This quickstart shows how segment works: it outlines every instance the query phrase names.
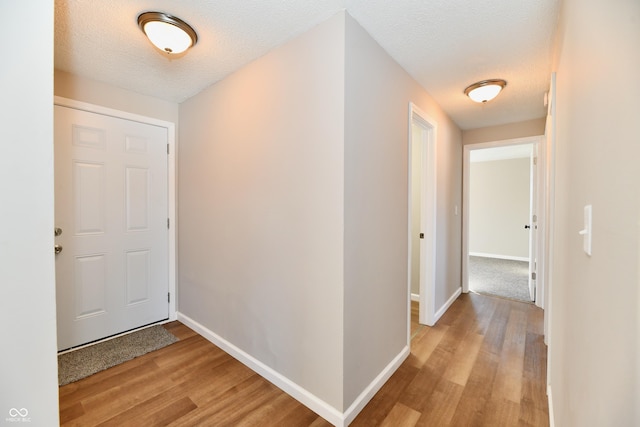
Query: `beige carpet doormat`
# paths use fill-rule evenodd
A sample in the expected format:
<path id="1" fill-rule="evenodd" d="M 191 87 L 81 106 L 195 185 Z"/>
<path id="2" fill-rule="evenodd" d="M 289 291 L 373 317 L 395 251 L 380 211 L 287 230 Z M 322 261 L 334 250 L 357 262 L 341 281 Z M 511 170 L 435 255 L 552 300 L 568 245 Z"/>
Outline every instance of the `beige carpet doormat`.
<path id="1" fill-rule="evenodd" d="M 62 386 L 81 379 L 134 358 L 162 348 L 175 342 L 179 339 L 169 332 L 162 325 L 156 325 L 129 334 L 63 354 L 58 356 L 58 369 L 59 385 Z"/>

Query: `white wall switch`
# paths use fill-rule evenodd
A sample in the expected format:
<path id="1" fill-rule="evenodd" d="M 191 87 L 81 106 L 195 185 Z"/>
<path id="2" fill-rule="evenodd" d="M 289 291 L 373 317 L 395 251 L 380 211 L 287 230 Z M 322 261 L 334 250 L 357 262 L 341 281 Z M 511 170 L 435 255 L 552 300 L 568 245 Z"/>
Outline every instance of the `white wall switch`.
<path id="1" fill-rule="evenodd" d="M 583 229 L 578 233 L 583 236 L 583 249 L 587 255 L 591 256 L 592 252 L 592 205 L 586 205 L 584 208 L 584 222 Z"/>

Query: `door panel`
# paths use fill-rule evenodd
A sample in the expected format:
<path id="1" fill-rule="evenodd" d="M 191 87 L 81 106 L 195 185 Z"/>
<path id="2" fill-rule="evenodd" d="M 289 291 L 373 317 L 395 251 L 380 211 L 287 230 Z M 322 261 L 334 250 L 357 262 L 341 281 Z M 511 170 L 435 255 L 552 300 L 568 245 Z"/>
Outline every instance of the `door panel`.
<path id="1" fill-rule="evenodd" d="M 64 230 L 55 240 L 63 249 L 56 257 L 56 274 L 59 350 L 66 349 L 168 318 L 168 240 L 167 219 L 168 215 L 167 132 L 166 128 L 55 105 L 55 205 L 56 226 Z"/>
<path id="2" fill-rule="evenodd" d="M 150 285 L 149 281 L 150 271 L 150 250 L 127 251 L 126 258 L 126 277 L 127 299 L 127 304 L 132 305 L 146 302 L 150 300 Z"/>
<path id="3" fill-rule="evenodd" d="M 73 185 L 75 216 L 74 224 L 77 235 L 96 234 L 101 234 L 105 232 L 105 214 L 106 196 L 105 192 L 106 170 L 104 163 L 73 162 Z"/>
<path id="4" fill-rule="evenodd" d="M 75 261 L 73 284 L 75 302 L 75 318 L 80 319 L 86 317 L 105 313 L 107 308 L 106 299 L 107 287 L 105 282 L 107 266 L 106 258 L 106 254 L 99 254 L 88 256 L 76 256 Z"/>
<path id="5" fill-rule="evenodd" d="M 126 228 L 128 232 L 139 231 L 147 231 L 149 227 L 149 206 L 150 202 L 149 191 L 149 173 L 148 169 L 140 168 L 131 168 L 126 168 L 125 189 L 126 221 Z"/>

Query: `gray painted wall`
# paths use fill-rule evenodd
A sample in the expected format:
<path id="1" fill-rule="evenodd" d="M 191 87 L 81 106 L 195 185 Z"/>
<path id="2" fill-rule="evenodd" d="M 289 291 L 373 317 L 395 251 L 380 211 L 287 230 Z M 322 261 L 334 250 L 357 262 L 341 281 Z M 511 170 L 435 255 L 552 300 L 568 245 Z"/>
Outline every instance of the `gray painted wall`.
<path id="1" fill-rule="evenodd" d="M 524 229 L 524 224 L 529 224 L 530 208 L 530 158 L 518 158 L 470 163 L 469 226 L 469 253 L 479 253 L 507 257 L 529 258 L 529 231 Z"/>
<path id="2" fill-rule="evenodd" d="M 2 30 L 3 39 L 7 41 L 3 48 L 4 57 L 0 87 L 2 94 L 0 105 L 3 117 L 0 133 L 0 192 L 2 196 L 0 219 L 3 226 L 0 232 L 0 282 L 2 289 L 0 308 L 2 359 L 0 366 L 0 425 L 56 426 L 59 418 L 58 407 L 55 284 L 53 241 L 54 216 L 53 159 L 53 2 L 1 2 L 0 14 L 12 17 L 3 23 Z M 26 409 L 28 422 L 23 422 L 21 417 L 11 417 L 11 408 L 19 410 Z M 24 22 L 29 22 L 29 31 L 24 31 Z M 19 43 L 15 42 L 15 34 L 20 34 Z"/>
<path id="3" fill-rule="evenodd" d="M 601 1 L 564 0 L 560 24 L 557 71 L 556 146 L 556 177 L 553 281 L 551 288 L 551 335 L 549 367 L 556 426 L 640 426 L 640 287 L 639 272 L 640 250 L 640 184 L 638 121 L 640 114 L 640 48 L 640 4 L 637 0 Z M 582 251 L 582 239 L 577 232 L 583 228 L 583 206 L 593 205 L 593 236 L 592 257 Z"/>
<path id="4" fill-rule="evenodd" d="M 250 64 L 183 103 L 180 108 L 179 199 L 179 311 L 193 319 L 337 409 L 343 410 L 343 255 L 344 203 L 343 184 L 344 132 L 344 16 L 338 15 Z"/>
<path id="5" fill-rule="evenodd" d="M 545 134 L 545 129 L 546 117 L 542 118 L 502 125 L 493 126 L 463 131 L 463 145 L 497 141 L 543 135 Z"/>
<path id="6" fill-rule="evenodd" d="M 359 394 L 407 343 L 408 225 L 408 158 L 409 102 L 413 102 L 437 122 L 437 237 L 436 308 L 441 307 L 460 286 L 461 238 L 461 216 L 455 216 L 454 206 L 461 203 L 462 150 L 460 130 L 428 95 L 365 31 L 357 22 L 347 15 L 346 26 L 345 187 L 345 263 L 344 364 L 345 386 L 344 405 L 348 406 Z"/>
<path id="7" fill-rule="evenodd" d="M 56 69 L 54 73 L 54 95 L 115 109 L 171 122 L 178 126 L 179 116 L 179 104 L 134 92 Z"/>

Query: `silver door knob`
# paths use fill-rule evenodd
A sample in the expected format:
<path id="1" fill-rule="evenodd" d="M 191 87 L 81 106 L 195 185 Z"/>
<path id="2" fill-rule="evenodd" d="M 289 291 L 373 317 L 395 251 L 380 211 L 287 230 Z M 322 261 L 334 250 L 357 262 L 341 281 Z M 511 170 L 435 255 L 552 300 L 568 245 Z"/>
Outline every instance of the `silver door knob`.
<path id="1" fill-rule="evenodd" d="M 54 234 L 55 236 L 59 236 L 61 235 L 63 230 L 59 227 L 56 227 L 54 230 Z"/>
<path id="2" fill-rule="evenodd" d="M 56 255 L 61 253 L 63 249 L 63 247 L 61 245 L 57 244 L 54 247 L 54 252 Z"/>

